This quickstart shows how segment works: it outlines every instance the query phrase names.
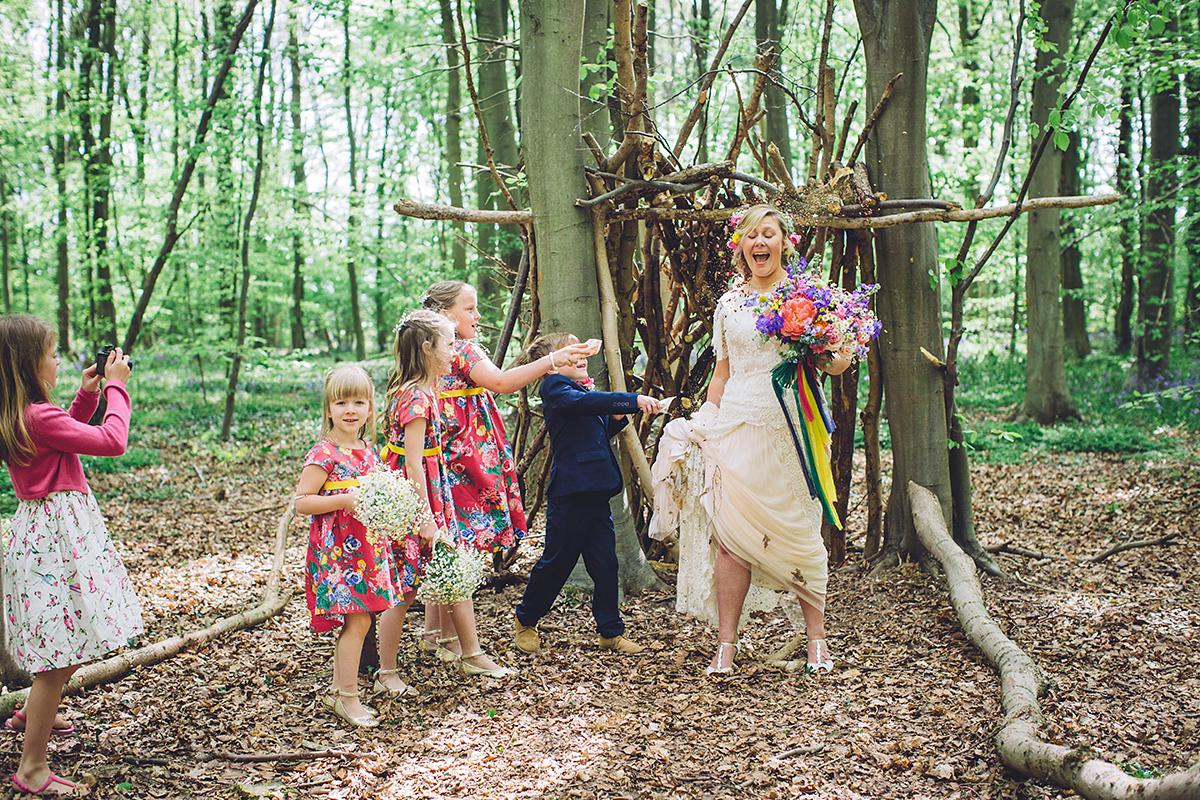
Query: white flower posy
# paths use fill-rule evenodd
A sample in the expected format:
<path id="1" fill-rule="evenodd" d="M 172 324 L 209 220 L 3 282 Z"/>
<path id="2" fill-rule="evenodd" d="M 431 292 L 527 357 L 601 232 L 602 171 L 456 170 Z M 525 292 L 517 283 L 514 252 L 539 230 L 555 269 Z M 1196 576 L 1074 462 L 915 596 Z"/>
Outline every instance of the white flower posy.
<path id="1" fill-rule="evenodd" d="M 377 469 L 359 477 L 358 498 L 353 514 L 366 528 L 368 542 L 377 546 L 389 541 L 401 542 L 416 530 L 419 520 L 420 501 L 412 483 L 399 472 L 387 469 Z"/>
<path id="2" fill-rule="evenodd" d="M 427 567 L 426 573 L 418 587 L 417 598 L 426 603 L 449 605 L 468 599 L 483 581 L 486 560 L 484 553 L 471 546 L 456 545 L 440 537 L 434 544 L 433 556 Z"/>

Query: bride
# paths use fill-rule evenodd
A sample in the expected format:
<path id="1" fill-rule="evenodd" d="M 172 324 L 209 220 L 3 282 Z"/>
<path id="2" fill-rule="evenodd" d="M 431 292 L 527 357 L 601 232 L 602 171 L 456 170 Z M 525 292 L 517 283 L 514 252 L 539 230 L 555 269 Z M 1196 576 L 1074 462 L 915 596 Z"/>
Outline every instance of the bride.
<path id="1" fill-rule="evenodd" d="M 800 606 L 808 640 L 807 663 L 810 670 L 831 670 L 834 663 L 825 640 L 824 611 L 827 576 L 827 554 L 820 534 L 822 507 L 809 493 L 803 470 L 771 383 L 771 371 L 782 359 L 780 344 L 756 332 L 753 307 L 786 276 L 785 259 L 795 257 L 788 216 L 770 205 L 756 205 L 744 211 L 731 241 L 734 267 L 741 271 L 742 283 L 719 298 L 714 318 L 713 341 L 717 360 L 704 405 L 691 420 L 678 420 L 667 426 L 655 465 L 656 502 L 654 526 L 661 533 L 680 512 L 681 544 L 678 604 L 692 614 L 711 621 L 711 607 L 715 601 L 719 645 L 706 672 L 710 674 L 731 673 L 739 646 L 738 631 L 745 611 L 774 606 L 773 590 L 793 593 Z M 706 552 L 681 552 L 700 543 L 686 540 L 686 530 L 708 530 L 717 551 L 711 576 L 696 574 L 696 564 L 713 563 Z M 838 351 L 816 366 L 833 375 L 840 374 L 852 363 L 847 354 Z M 699 489 L 672 492 L 689 473 L 699 479 L 696 451 L 702 452 L 703 482 Z"/>

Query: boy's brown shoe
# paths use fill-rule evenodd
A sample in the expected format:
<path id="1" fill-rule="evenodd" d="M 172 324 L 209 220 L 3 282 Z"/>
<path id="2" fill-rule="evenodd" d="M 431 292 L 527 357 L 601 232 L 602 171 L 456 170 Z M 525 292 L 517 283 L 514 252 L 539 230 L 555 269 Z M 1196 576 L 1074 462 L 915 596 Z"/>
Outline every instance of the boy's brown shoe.
<path id="1" fill-rule="evenodd" d="M 529 653 L 536 653 L 540 648 L 540 637 L 536 626 L 524 626 L 514 614 L 514 622 L 515 642 L 517 647 L 524 652 Z"/>
<path id="2" fill-rule="evenodd" d="M 598 637 L 598 644 L 601 649 L 607 649 L 626 654 L 638 654 L 643 652 L 645 648 L 628 639 L 622 635 L 610 638 L 602 636 Z"/>

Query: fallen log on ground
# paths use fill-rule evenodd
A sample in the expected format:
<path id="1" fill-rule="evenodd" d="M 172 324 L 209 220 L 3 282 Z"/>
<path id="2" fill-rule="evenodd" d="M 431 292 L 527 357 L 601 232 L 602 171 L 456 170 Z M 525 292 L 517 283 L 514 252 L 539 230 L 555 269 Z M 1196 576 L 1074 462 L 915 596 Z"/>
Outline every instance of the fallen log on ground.
<path id="1" fill-rule="evenodd" d="M 1000 674 L 1002 703 L 1006 716 L 994 741 L 1003 764 L 1025 776 L 1070 790 L 1090 800 L 1124 800 L 1129 797 L 1150 800 L 1193 800 L 1200 796 L 1200 762 L 1185 771 L 1153 779 L 1136 779 L 1108 761 L 1096 758 L 1089 748 L 1069 748 L 1042 741 L 1037 735 L 1045 720 L 1038 699 L 1038 678 L 1035 663 L 1006 636 L 987 611 L 973 561 L 953 542 L 946 529 L 939 501 L 932 492 L 910 481 L 908 490 L 916 531 L 925 549 L 937 559 L 945 573 L 952 606 L 968 639 L 984 654 Z"/>
<path id="2" fill-rule="evenodd" d="M 187 647 L 201 645 L 228 633 L 256 626 L 281 612 L 291 597 L 291 589 L 283 586 L 282 576 L 288 529 L 295 515 L 294 507 L 289 503 L 277 526 L 272 566 L 262 602 L 256 607 L 230 617 L 223 618 L 207 628 L 151 644 L 131 652 L 118 654 L 102 661 L 86 665 L 75 674 L 64 690 L 64 694 L 76 693 L 83 688 L 99 685 L 119 679 L 135 668 L 159 663 L 181 652 Z M 0 718 L 8 717 L 17 708 L 24 704 L 28 693 L 28 688 L 6 693 L 0 697 Z"/>

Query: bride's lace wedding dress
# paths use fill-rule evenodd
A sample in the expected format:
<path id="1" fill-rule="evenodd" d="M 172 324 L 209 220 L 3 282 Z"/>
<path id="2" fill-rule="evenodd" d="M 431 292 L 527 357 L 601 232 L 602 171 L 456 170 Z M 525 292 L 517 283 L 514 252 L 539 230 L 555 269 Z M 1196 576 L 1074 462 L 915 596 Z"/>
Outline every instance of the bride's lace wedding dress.
<path id="1" fill-rule="evenodd" d="M 779 344 L 756 333 L 752 308 L 759 294 L 737 288 L 723 295 L 716 308 L 713 334 L 717 359 L 729 358 L 730 374 L 718 409 L 708 402 L 691 418 L 672 421 L 664 431 L 654 469 L 656 488 L 652 535 L 661 536 L 671 529 L 679 530 L 679 562 L 676 609 L 717 625 L 713 572 L 717 542 L 751 570 L 752 586 L 743 609 L 742 623 L 748 614 L 776 606 L 776 591 L 793 592 L 818 609 L 823 609 L 827 579 L 827 555 L 820 534 L 822 512 L 819 502 L 811 496 L 781 408 L 771 386 L 771 372 L 781 359 Z"/>

